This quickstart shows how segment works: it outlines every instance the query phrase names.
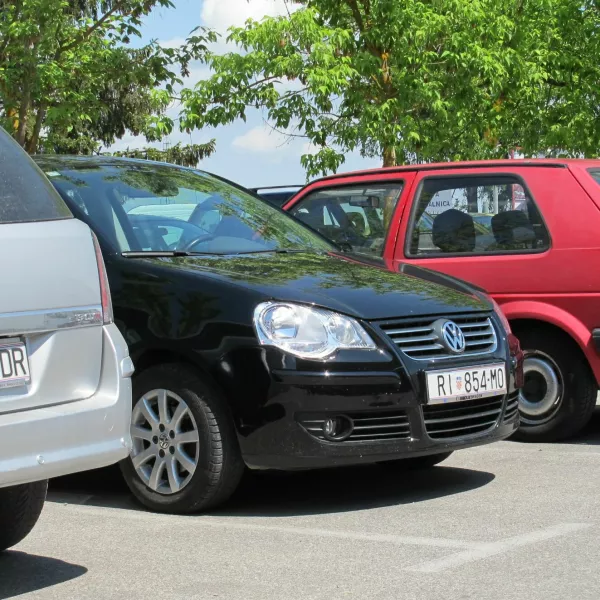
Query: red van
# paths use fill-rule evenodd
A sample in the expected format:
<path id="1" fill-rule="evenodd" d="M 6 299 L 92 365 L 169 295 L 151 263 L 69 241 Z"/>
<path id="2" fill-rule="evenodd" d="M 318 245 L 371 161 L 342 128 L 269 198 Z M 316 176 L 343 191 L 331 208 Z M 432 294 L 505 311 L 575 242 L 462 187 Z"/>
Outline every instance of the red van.
<path id="1" fill-rule="evenodd" d="M 586 425 L 595 407 L 600 377 L 600 160 L 561 160 L 541 159 L 429 164 L 370 170 L 325 177 L 309 184 L 286 203 L 283 208 L 351 252 L 384 260 L 388 267 L 396 270 L 406 262 L 453 275 L 486 289 L 501 306 L 525 352 L 525 383 L 520 400 L 521 427 L 516 437 L 531 441 L 556 441 L 570 437 Z M 422 339 L 413 343 L 427 346 L 432 333 L 422 331 Z"/>

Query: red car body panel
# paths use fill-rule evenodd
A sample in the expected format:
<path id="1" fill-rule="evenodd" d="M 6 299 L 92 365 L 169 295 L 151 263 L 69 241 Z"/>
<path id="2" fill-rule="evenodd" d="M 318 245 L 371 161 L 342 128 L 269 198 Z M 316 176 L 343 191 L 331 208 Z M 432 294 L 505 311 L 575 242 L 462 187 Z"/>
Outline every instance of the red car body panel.
<path id="1" fill-rule="evenodd" d="M 390 268 L 397 268 L 399 263 L 409 263 L 443 272 L 475 284 L 487 290 L 501 306 L 509 320 L 529 319 L 545 322 L 563 330 L 575 340 L 585 355 L 600 385 L 600 355 L 593 342 L 592 331 L 600 326 L 600 186 L 589 173 L 587 169 L 600 169 L 600 160 L 560 160 L 538 159 L 431 164 L 371 170 L 327 177 L 309 184 L 283 206 L 287 211 L 316 189 L 369 182 L 404 181 L 404 187 L 393 216 L 384 247 L 383 258 Z M 536 253 L 445 256 L 409 256 L 405 243 L 414 199 L 421 183 L 426 178 L 440 176 L 509 174 L 522 179 L 540 211 L 550 235 L 550 246 L 548 250 Z"/>

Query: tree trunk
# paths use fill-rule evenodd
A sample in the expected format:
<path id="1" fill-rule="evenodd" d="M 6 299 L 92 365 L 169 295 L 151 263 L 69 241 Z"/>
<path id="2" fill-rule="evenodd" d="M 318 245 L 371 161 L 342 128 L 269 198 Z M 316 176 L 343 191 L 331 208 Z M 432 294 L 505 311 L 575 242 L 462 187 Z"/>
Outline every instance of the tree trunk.
<path id="1" fill-rule="evenodd" d="M 396 152 L 395 147 L 391 146 L 386 146 L 383 151 L 383 167 L 387 167 L 396 166 Z"/>
<path id="2" fill-rule="evenodd" d="M 31 99 L 31 81 L 30 70 L 27 70 L 24 77 L 20 102 L 18 120 L 18 126 L 16 134 L 16 141 L 23 147 L 25 146 L 27 127 L 28 117 L 30 109 Z"/>
<path id="3" fill-rule="evenodd" d="M 42 102 L 39 107 L 37 113 L 36 120 L 33 133 L 26 146 L 26 150 L 29 154 L 33 154 L 37 151 L 41 129 L 45 118 L 47 109 L 46 107 L 46 103 Z"/>
<path id="4" fill-rule="evenodd" d="M 478 187 L 467 187 L 466 191 L 468 206 L 468 212 L 473 213 L 478 213 L 478 193 L 477 195 Z"/>
<path id="5" fill-rule="evenodd" d="M 17 142 L 22 146 L 26 145 L 25 144 L 26 128 L 27 124 L 27 120 L 29 109 L 30 98 L 29 89 L 27 85 L 22 96 L 21 104 L 19 110 L 18 123 L 18 127 L 16 137 Z"/>

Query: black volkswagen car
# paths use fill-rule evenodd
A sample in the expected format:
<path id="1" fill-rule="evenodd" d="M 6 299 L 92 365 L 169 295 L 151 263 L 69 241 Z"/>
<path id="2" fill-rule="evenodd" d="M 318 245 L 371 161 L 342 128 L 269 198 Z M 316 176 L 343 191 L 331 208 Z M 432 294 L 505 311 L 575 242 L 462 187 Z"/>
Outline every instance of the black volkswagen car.
<path id="1" fill-rule="evenodd" d="M 381 263 L 366 264 L 345 253 L 285 213 L 228 182 L 200 171 L 143 161 L 107 158 L 37 157 L 37 161 L 77 217 L 90 224 L 100 238 L 112 291 L 115 319 L 128 342 L 136 369 L 132 421 L 133 451 L 121 468 L 129 487 L 143 504 L 158 511 L 188 512 L 211 508 L 231 496 L 245 467 L 289 470 L 377 462 L 399 469 L 434 466 L 455 450 L 509 437 L 518 427 L 516 380 L 520 379 L 520 351 L 493 302 L 482 292 L 447 276 L 407 266 L 393 273 Z"/>

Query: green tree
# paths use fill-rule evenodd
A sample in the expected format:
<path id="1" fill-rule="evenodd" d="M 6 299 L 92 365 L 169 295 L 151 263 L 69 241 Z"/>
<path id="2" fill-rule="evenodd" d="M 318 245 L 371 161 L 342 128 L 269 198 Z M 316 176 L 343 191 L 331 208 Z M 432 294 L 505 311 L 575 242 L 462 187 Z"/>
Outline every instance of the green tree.
<path id="1" fill-rule="evenodd" d="M 538 84 L 516 90 L 507 87 L 497 107 L 497 137 L 501 138 L 505 148 L 519 148 L 527 157 L 536 154 L 596 157 L 600 152 L 600 64 L 600 5 L 594 0 L 553 0 L 536 2 L 524 2 L 523 12 L 524 18 L 519 27 L 517 43 L 530 58 L 530 63 L 537 62 L 542 77 Z"/>
<path id="2" fill-rule="evenodd" d="M 188 167 L 195 167 L 203 159 L 211 155 L 216 150 L 216 140 L 213 139 L 204 144 L 191 144 L 187 145 L 177 144 L 169 148 L 162 150 L 151 147 L 113 152 L 113 156 L 148 160 L 166 162 Z"/>
<path id="3" fill-rule="evenodd" d="M 168 106 L 165 94 L 172 98 L 175 88 L 189 72 L 190 61 L 202 58 L 207 42 L 215 39 L 212 33 L 202 30 L 194 32 L 180 48 L 163 48 L 156 41 L 138 48 L 130 47 L 131 38 L 139 35 L 140 20 L 156 6 L 173 6 L 169 0 L 0 0 L 0 121 L 30 153 L 37 151 L 42 140 L 49 151 L 62 152 L 90 153 L 98 149 L 100 144 L 109 145 L 129 131 L 135 134 L 146 134 L 149 140 L 159 139 L 165 132 L 159 127 L 149 127 L 149 116 L 163 114 Z"/>
<path id="4" fill-rule="evenodd" d="M 182 93 L 181 127 L 189 129 L 228 123 L 245 116 L 250 107 L 263 108 L 271 124 L 278 129 L 305 136 L 318 150 L 301 158 L 310 175 L 337 169 L 343 161 L 345 152 L 359 150 L 363 156 L 380 156 L 385 166 L 418 161 L 496 156 L 506 153 L 506 146 L 497 134 L 511 130 L 505 123 L 508 112 L 501 109 L 507 98 L 537 98 L 537 89 L 547 78 L 546 66 L 551 53 L 545 37 L 553 32 L 554 20 L 543 21 L 557 0 L 310 0 L 300 0 L 301 8 L 288 16 L 249 21 L 244 28 L 231 28 L 228 39 L 238 45 L 239 51 L 207 58 L 215 75 Z"/>

